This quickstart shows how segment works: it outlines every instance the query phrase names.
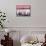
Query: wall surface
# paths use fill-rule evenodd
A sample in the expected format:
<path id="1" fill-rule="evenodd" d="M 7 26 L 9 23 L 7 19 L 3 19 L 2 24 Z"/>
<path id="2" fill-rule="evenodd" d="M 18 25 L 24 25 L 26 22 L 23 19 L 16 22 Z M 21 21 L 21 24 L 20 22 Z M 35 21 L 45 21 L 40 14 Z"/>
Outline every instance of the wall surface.
<path id="1" fill-rule="evenodd" d="M 46 0 L 42 1 L 44 0 L 0 0 L 0 8 L 1 10 L 6 12 L 8 22 L 6 23 L 6 27 L 46 27 L 46 7 L 45 3 L 46 5 Z M 31 16 L 29 17 L 17 17 L 16 14 L 16 5 L 19 4 L 30 4 L 28 5 L 32 4 L 32 5 L 31 8 L 32 6 L 31 11 Z"/>

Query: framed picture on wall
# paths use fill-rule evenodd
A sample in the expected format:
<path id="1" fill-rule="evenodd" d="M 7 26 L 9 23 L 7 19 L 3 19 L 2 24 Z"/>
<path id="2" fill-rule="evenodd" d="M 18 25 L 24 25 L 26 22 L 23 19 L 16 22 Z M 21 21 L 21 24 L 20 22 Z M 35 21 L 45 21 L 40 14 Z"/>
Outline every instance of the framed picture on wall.
<path id="1" fill-rule="evenodd" d="M 16 15 L 19 16 L 31 16 L 31 5 L 16 5 Z"/>

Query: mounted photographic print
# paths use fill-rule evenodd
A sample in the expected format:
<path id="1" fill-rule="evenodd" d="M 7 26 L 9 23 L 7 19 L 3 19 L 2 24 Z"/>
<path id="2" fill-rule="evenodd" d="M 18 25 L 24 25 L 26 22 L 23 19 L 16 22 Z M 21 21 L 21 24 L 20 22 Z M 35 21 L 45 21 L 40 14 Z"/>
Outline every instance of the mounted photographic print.
<path id="1" fill-rule="evenodd" d="M 16 5 L 16 15 L 19 16 L 31 16 L 31 5 Z"/>

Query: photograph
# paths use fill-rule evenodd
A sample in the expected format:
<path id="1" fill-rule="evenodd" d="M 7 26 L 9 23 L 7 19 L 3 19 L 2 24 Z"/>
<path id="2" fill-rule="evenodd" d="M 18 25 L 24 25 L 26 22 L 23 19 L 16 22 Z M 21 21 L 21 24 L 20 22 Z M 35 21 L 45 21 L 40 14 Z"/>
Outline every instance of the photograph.
<path id="1" fill-rule="evenodd" d="M 19 16 L 31 16 L 31 5 L 16 5 L 16 15 Z"/>

